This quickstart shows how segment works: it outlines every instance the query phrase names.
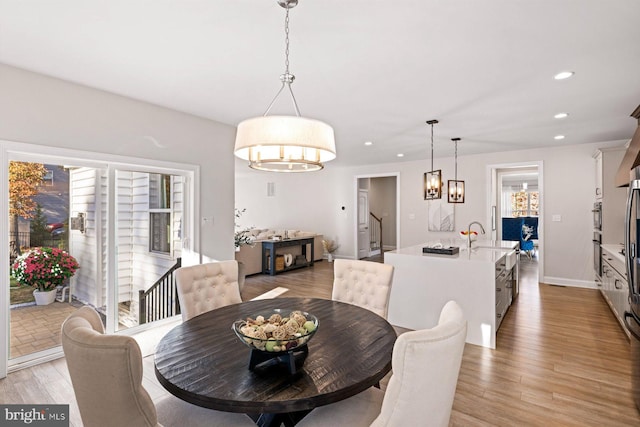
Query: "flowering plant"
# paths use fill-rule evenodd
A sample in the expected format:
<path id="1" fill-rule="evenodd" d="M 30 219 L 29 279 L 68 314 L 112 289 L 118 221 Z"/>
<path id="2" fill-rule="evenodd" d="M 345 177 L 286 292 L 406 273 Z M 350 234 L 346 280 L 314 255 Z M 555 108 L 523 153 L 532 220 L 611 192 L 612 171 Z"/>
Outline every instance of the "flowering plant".
<path id="1" fill-rule="evenodd" d="M 56 286 L 63 284 L 64 280 L 74 275 L 79 266 L 75 258 L 66 252 L 57 248 L 42 247 L 32 249 L 18 257 L 13 264 L 11 271 L 11 276 L 15 278 L 17 282 L 21 284 L 35 287 L 40 291 L 47 291 L 55 289 Z"/>

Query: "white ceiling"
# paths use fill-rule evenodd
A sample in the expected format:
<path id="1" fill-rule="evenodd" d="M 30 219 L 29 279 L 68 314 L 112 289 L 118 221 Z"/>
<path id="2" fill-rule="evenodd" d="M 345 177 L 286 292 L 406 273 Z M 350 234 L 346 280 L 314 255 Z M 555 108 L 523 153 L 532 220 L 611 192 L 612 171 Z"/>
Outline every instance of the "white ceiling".
<path id="1" fill-rule="evenodd" d="M 636 0 L 406 0 L 401 2 L 370 0 L 302 0 L 291 12 L 291 71 L 297 78 L 292 87 L 303 115 L 331 123 L 335 130 L 338 156 L 333 165 L 397 162 L 396 153 L 404 153 L 404 161 L 429 158 L 429 129 L 424 121 L 437 118 L 440 122 L 434 129 L 436 157 L 453 155 L 452 137 L 460 137 L 459 155 L 571 144 L 629 139 L 637 125 L 629 115 L 640 103 L 640 2 Z M 0 62 L 234 125 L 244 119 L 262 114 L 279 87 L 279 76 L 284 70 L 284 10 L 273 0 L 0 0 Z M 271 113 L 294 114 L 288 99 L 283 97 Z M 556 82 L 552 76 L 562 70 L 576 71 L 574 78 Z M 552 118 L 558 111 L 571 114 L 564 121 Z M 567 135 L 563 141 L 554 141 L 556 134 Z M 365 148 L 364 141 L 373 141 L 374 145 Z"/>

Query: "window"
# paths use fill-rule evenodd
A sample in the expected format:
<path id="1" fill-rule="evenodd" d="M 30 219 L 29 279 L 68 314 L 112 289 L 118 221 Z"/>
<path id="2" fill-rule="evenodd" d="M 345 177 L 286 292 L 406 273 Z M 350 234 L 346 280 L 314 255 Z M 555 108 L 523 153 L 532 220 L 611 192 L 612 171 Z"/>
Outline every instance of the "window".
<path id="1" fill-rule="evenodd" d="M 515 217 L 528 216 L 538 216 L 539 212 L 539 195 L 538 191 L 532 191 L 522 190 L 511 194 L 511 216 Z"/>
<path id="2" fill-rule="evenodd" d="M 172 215 L 171 186 L 171 175 L 159 174 L 149 174 L 149 216 L 150 214 L 149 251 L 154 252 L 171 254 L 171 240 L 172 234 L 171 219 Z"/>

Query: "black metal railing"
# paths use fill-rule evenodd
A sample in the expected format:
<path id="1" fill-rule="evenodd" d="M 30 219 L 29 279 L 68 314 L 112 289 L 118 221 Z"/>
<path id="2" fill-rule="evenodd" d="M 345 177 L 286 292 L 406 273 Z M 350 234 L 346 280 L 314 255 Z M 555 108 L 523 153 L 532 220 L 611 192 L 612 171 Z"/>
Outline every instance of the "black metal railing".
<path id="1" fill-rule="evenodd" d="M 180 314 L 180 307 L 176 287 L 174 273 L 177 269 L 181 267 L 181 258 L 178 258 L 175 265 L 172 267 L 146 291 L 142 290 L 139 291 L 139 324 L 147 323 Z"/>
<path id="2" fill-rule="evenodd" d="M 370 251 L 373 252 L 380 251 L 381 254 L 382 252 L 383 243 L 382 238 L 382 218 L 378 217 L 370 211 L 370 215 L 373 220 L 370 223 Z"/>

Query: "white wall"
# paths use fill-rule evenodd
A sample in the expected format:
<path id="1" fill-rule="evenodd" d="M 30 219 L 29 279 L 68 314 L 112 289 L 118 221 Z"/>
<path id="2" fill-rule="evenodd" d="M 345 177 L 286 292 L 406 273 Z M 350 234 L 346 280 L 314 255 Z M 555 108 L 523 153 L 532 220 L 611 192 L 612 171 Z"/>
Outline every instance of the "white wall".
<path id="1" fill-rule="evenodd" d="M 423 174 L 426 170 L 425 161 L 406 162 L 357 167 L 332 167 L 330 162 L 322 172 L 305 175 L 276 175 L 246 171 L 236 176 L 236 207 L 247 207 L 246 219 L 253 223 L 248 225 L 297 227 L 298 222 L 302 228 L 320 232 L 341 242 L 336 256 L 351 258 L 355 256 L 355 176 L 369 174 L 400 173 L 400 227 L 399 246 L 410 246 L 440 237 L 453 238 L 473 220 L 480 221 L 489 231 L 488 181 L 488 166 L 508 163 L 543 162 L 543 192 L 544 232 L 544 276 L 541 281 L 548 283 L 582 286 L 593 286 L 592 247 L 592 224 L 591 211 L 594 200 L 595 176 L 595 162 L 592 156 L 597 147 L 623 145 L 626 140 L 599 144 L 583 144 L 535 150 L 527 150 L 458 157 L 458 178 L 465 181 L 466 190 L 465 203 L 455 206 L 455 232 L 427 232 L 427 203 L 423 199 Z M 445 181 L 453 175 L 453 158 L 435 159 L 435 167 L 442 170 Z M 266 199 L 266 185 L 267 181 L 277 181 L 277 197 Z M 561 222 L 550 221 L 553 215 L 561 215 Z"/>
<path id="2" fill-rule="evenodd" d="M 234 171 L 233 150 L 235 131 L 234 127 L 101 91 L 0 64 L 0 139 L 42 145 L 190 164 L 200 166 L 200 212 L 196 212 L 196 220 L 203 224 L 202 217 L 207 217 L 206 225 L 201 226 L 201 252 L 215 259 L 234 259 L 233 231 Z"/>
<path id="3" fill-rule="evenodd" d="M 241 189 L 235 193 L 235 207 L 239 209 L 247 208 L 237 223 L 243 227 L 272 228 L 283 228 L 314 232 L 323 234 L 325 238 L 335 240 L 340 244 L 342 238 L 335 229 L 335 217 L 340 214 L 340 205 L 347 205 L 347 200 L 341 201 L 336 196 L 336 185 L 333 174 L 326 169 L 311 173 L 295 173 L 291 174 L 256 171 L 249 168 L 246 162 L 238 159 L 236 163 L 236 185 Z M 268 183 L 274 183 L 275 195 L 268 198 L 267 189 Z"/>

